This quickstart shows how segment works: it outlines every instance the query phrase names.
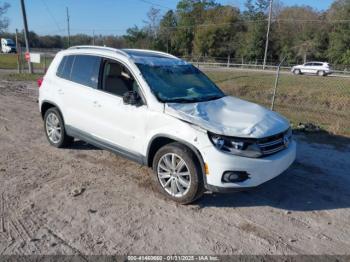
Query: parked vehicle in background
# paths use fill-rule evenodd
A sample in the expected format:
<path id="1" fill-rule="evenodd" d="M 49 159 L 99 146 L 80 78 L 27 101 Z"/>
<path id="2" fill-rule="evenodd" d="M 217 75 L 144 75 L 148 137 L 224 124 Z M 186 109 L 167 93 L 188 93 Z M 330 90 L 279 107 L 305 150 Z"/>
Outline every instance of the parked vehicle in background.
<path id="1" fill-rule="evenodd" d="M 292 138 L 292 133 L 289 121 L 277 113 L 255 104 L 225 94 L 203 73 L 191 64 L 169 54 L 149 50 L 119 49 L 91 46 L 70 48 L 57 54 L 43 80 L 39 81 L 39 106 L 44 122 L 45 134 L 50 144 L 58 148 L 68 146 L 76 137 L 101 148 L 106 149 L 153 168 L 155 180 L 161 192 L 171 199 L 183 204 L 189 203 L 197 199 L 207 190 L 218 192 L 238 191 L 257 186 L 281 174 L 293 163 L 296 153 L 296 145 Z"/>
<path id="2" fill-rule="evenodd" d="M 17 52 L 16 48 L 16 44 L 15 43 L 12 39 L 9 39 L 1 38 L 1 52 L 4 53 L 15 53 Z"/>
<path id="3" fill-rule="evenodd" d="M 294 66 L 291 71 L 296 75 L 307 74 L 315 74 L 319 76 L 326 76 L 332 73 L 332 70 L 330 64 L 326 62 L 307 62 L 306 64 Z"/>

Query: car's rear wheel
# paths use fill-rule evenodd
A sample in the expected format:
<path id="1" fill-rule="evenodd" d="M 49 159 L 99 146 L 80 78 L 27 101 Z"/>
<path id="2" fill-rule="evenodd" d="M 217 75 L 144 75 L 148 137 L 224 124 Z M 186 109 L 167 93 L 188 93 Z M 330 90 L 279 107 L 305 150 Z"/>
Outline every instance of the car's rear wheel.
<path id="1" fill-rule="evenodd" d="M 196 157 L 192 151 L 188 148 L 179 143 L 171 143 L 159 149 L 154 158 L 153 163 L 153 169 L 155 173 L 156 182 L 159 190 L 169 198 L 181 204 L 188 204 L 201 197 L 204 191 L 203 177 L 202 176 L 201 170 L 196 160 Z"/>
<path id="2" fill-rule="evenodd" d="M 296 75 L 300 75 L 301 73 L 300 69 L 296 69 L 292 72 Z"/>
<path id="3" fill-rule="evenodd" d="M 67 146 L 72 143 L 73 139 L 73 138 L 67 135 L 66 133 L 63 119 L 58 109 L 54 107 L 48 109 L 45 113 L 44 118 L 44 127 L 46 136 L 50 144 L 58 148 L 66 147 Z"/>
<path id="4" fill-rule="evenodd" d="M 319 76 L 325 76 L 326 75 L 325 71 L 321 71 L 323 70 L 317 72 L 318 77 Z"/>

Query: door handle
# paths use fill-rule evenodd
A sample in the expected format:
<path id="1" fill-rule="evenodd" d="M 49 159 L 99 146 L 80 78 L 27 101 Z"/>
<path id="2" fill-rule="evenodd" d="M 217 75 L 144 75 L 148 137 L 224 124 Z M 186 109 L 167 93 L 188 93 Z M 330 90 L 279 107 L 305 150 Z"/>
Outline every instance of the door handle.
<path id="1" fill-rule="evenodd" d="M 58 94 L 63 95 L 64 93 L 62 89 L 59 89 L 58 92 Z"/>

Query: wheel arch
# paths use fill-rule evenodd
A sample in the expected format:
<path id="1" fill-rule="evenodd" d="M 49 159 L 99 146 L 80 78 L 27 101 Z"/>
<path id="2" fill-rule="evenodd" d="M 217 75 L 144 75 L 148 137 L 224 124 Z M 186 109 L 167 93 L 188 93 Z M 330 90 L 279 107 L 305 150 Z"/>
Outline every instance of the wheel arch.
<path id="1" fill-rule="evenodd" d="M 156 135 L 151 139 L 147 149 L 146 161 L 146 165 L 151 168 L 153 161 L 154 157 L 157 151 L 162 147 L 168 144 L 175 142 L 179 143 L 185 146 L 191 150 L 193 152 L 200 167 L 203 177 L 204 184 L 206 185 L 205 163 L 204 162 L 203 158 L 199 150 L 189 142 L 183 140 L 176 137 L 171 136 L 164 134 L 158 134 L 160 135 Z"/>
<path id="2" fill-rule="evenodd" d="M 45 114 L 47 111 L 49 109 L 53 107 L 57 108 L 57 109 L 59 112 L 64 122 L 64 118 L 62 112 L 59 107 L 55 103 L 50 101 L 44 100 L 41 105 L 40 109 L 42 118 L 44 119 Z"/>

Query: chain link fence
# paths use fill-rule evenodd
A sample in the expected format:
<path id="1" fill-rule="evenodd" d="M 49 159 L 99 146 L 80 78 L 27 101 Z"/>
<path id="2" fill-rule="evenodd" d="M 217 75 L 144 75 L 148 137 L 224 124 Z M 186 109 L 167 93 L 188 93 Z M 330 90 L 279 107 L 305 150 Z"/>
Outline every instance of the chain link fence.
<path id="1" fill-rule="evenodd" d="M 25 58 L 25 53 L 24 48 L 21 48 L 16 54 L 12 53 L 8 54 L 4 53 L 0 53 L 0 69 L 6 70 L 10 70 L 16 72 L 23 73 L 27 73 L 28 71 L 28 63 Z M 56 53 L 56 52 L 41 50 L 31 50 L 32 53 L 39 53 L 40 55 L 40 63 L 32 63 L 33 68 L 35 73 L 41 74 L 45 72 L 53 59 Z"/>

